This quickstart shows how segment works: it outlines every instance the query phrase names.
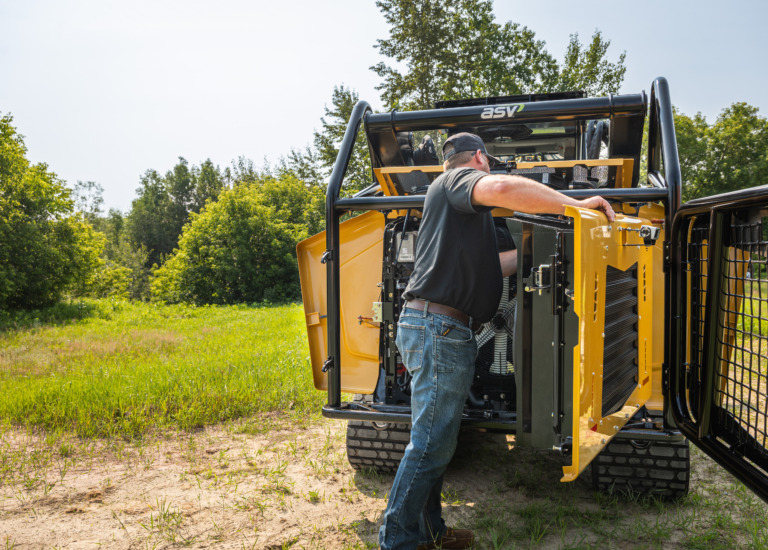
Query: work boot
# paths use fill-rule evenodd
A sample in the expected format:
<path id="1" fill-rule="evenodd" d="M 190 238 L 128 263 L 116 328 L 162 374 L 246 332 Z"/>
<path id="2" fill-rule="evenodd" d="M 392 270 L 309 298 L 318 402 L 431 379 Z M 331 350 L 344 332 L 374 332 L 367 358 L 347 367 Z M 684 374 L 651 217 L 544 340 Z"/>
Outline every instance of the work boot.
<path id="1" fill-rule="evenodd" d="M 474 543 L 474 535 L 472 531 L 464 529 L 454 529 L 449 527 L 443 535 L 430 543 L 418 545 L 416 550 L 431 550 L 436 549 L 453 550 L 457 549 L 462 550 L 472 547 Z"/>

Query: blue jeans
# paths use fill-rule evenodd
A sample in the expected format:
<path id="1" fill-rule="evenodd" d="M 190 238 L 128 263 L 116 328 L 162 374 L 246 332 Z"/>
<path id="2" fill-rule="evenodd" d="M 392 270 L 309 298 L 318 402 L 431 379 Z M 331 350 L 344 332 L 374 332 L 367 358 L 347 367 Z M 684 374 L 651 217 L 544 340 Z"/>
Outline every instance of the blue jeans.
<path id="1" fill-rule="evenodd" d="M 395 477 L 379 534 L 379 544 L 383 550 L 414 549 L 419 544 L 429 542 L 445 533 L 445 525 L 441 515 L 441 496 L 444 471 L 454 454 L 464 406 L 472 380 L 477 352 L 475 337 L 470 328 L 452 317 L 405 308 L 399 319 L 396 342 L 404 364 L 411 375 L 411 405 L 412 417 L 411 438 Z"/>

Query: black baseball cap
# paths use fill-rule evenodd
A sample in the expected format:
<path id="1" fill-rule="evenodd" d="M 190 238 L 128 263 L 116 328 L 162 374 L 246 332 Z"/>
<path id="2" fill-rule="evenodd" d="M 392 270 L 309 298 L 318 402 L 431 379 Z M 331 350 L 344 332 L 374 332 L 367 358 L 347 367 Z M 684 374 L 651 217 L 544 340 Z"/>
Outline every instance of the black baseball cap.
<path id="1" fill-rule="evenodd" d="M 442 147 L 444 161 L 456 153 L 467 151 L 473 152 L 480 150 L 486 157 L 491 167 L 498 165 L 504 164 L 504 162 L 497 158 L 488 154 L 484 143 L 480 137 L 474 134 L 466 132 L 462 132 L 450 136 L 444 143 Z"/>

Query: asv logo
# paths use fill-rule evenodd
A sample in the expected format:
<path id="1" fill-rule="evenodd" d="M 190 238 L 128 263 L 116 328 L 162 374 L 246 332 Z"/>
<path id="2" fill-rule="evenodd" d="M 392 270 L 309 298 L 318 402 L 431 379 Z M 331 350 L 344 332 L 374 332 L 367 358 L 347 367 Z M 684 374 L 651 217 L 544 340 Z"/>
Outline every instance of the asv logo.
<path id="1" fill-rule="evenodd" d="M 505 105 L 493 107 L 488 107 L 484 108 L 481 114 L 481 119 L 487 119 L 510 118 L 514 116 L 516 112 L 523 111 L 524 105 L 520 104 L 514 104 L 510 105 Z"/>

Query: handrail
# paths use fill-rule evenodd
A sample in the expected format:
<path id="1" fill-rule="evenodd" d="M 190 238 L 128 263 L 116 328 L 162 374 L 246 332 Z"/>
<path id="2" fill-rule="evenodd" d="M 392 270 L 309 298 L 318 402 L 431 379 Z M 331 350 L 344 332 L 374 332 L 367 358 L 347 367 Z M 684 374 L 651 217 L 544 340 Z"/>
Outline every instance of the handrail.
<path id="1" fill-rule="evenodd" d="M 339 241 L 339 223 L 340 213 L 336 207 L 342 183 L 353 152 L 361 122 L 372 109 L 368 103 L 361 100 L 353 108 L 339 152 L 331 174 L 326 194 L 326 252 L 323 258 L 326 263 L 327 275 L 327 317 L 328 357 L 323 369 L 328 374 L 328 407 L 339 407 L 341 400 L 340 360 L 341 348 L 340 340 L 341 324 L 340 318 Z"/>
<path id="2" fill-rule="evenodd" d="M 525 105 L 524 109 L 516 112 L 514 118 L 521 123 L 544 122 L 554 120 L 589 120 L 614 116 L 624 116 L 641 115 L 645 107 L 645 99 L 641 93 L 627 95 L 613 95 L 597 98 L 567 99 L 542 102 L 518 102 Z M 369 131 L 390 130 L 394 132 L 416 131 L 438 128 L 455 128 L 467 125 L 476 126 L 495 126 L 500 122 L 496 119 L 481 116 L 488 107 L 484 105 L 464 107 L 455 107 L 417 111 L 402 111 L 373 114 L 367 122 Z"/>
<path id="3" fill-rule="evenodd" d="M 674 115 L 671 102 L 668 84 L 665 78 L 659 77 L 653 82 L 650 98 L 650 114 L 648 140 L 648 174 L 656 172 L 662 175 L 668 191 L 667 210 L 667 227 L 671 227 L 672 218 L 679 208 L 681 203 L 681 191 L 682 181 L 674 123 Z"/>
<path id="4" fill-rule="evenodd" d="M 335 200 L 335 207 L 339 212 L 354 211 L 376 210 L 380 211 L 423 207 L 425 195 L 408 195 L 402 196 L 351 197 Z M 561 193 L 567 196 L 581 199 L 596 196 L 601 196 L 607 200 L 620 200 L 626 202 L 655 202 L 667 199 L 668 195 L 667 189 L 651 188 L 621 188 L 617 189 L 611 188 L 589 189 L 559 190 Z"/>
<path id="5" fill-rule="evenodd" d="M 652 177 L 666 184 L 668 195 L 666 207 L 664 268 L 665 274 L 664 296 L 666 305 L 664 345 L 667 362 L 672 347 L 672 327 L 675 322 L 673 315 L 673 302 L 680 296 L 680 288 L 673 286 L 678 284 L 679 251 L 672 248 L 674 231 L 673 222 L 681 204 L 681 190 L 682 182 L 674 123 L 674 117 L 667 80 L 659 76 L 653 83 L 650 98 L 650 104 L 648 138 L 648 154 L 647 173 Z M 664 399 L 664 415 L 665 425 L 674 426 L 675 424 L 669 399 Z M 664 368 L 667 373 L 671 365 L 667 363 Z M 668 384 L 664 390 L 669 395 Z"/>

